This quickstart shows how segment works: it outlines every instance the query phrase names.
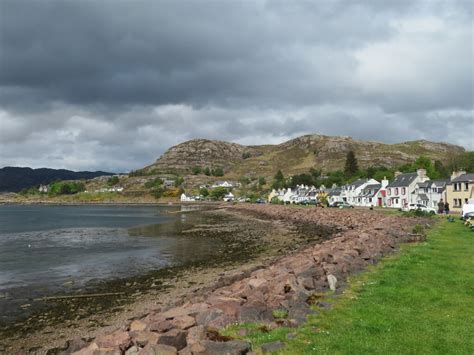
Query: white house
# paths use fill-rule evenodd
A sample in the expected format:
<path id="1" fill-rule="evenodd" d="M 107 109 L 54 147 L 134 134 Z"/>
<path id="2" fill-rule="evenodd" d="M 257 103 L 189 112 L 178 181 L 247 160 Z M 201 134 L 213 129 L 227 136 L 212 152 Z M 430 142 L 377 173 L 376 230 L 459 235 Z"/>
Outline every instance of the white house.
<path id="1" fill-rule="evenodd" d="M 428 180 L 424 182 L 417 183 L 413 192 L 415 196 L 413 201 L 416 203 L 425 205 L 425 206 L 437 209 L 440 200 L 446 201 L 445 191 L 446 185 L 450 180 L 434 180 L 432 181 Z"/>
<path id="2" fill-rule="evenodd" d="M 180 198 L 181 202 L 191 202 L 197 200 L 194 197 L 190 196 L 188 196 L 184 193 L 182 193 Z"/>
<path id="3" fill-rule="evenodd" d="M 230 202 L 234 200 L 235 196 L 230 192 L 224 196 L 223 200 L 227 202 Z"/>
<path id="4" fill-rule="evenodd" d="M 328 202 L 330 205 L 334 205 L 337 201 L 337 203 L 343 202 L 343 200 L 341 194 L 342 193 L 341 189 L 335 188 L 333 187 L 332 189 L 327 192 L 327 198 Z"/>
<path id="5" fill-rule="evenodd" d="M 49 191 L 49 186 L 47 185 L 40 185 L 38 189 L 39 192 L 44 193 L 48 193 Z"/>
<path id="6" fill-rule="evenodd" d="M 231 181 L 216 181 L 211 187 L 211 188 L 215 188 L 220 187 L 229 188 L 240 187 L 240 183 L 235 182 Z"/>
<path id="7" fill-rule="evenodd" d="M 357 201 L 358 201 L 357 205 L 362 206 L 369 207 L 373 207 L 377 206 L 382 207 L 386 205 L 386 187 L 388 186 L 389 182 L 385 177 L 381 183 L 373 184 L 368 184 L 363 188 L 359 197 L 357 197 Z"/>
<path id="8" fill-rule="evenodd" d="M 377 180 L 373 179 L 359 179 L 342 187 L 341 196 L 343 201 L 353 205 L 358 205 L 356 206 L 362 205 L 362 192 L 366 186 L 370 185 L 381 184 Z"/>
<path id="9" fill-rule="evenodd" d="M 398 208 L 407 208 L 409 204 L 416 203 L 417 198 L 415 193 L 416 187 L 418 183 L 422 183 L 430 179 L 426 175 L 426 169 L 419 169 L 414 173 L 396 173 L 395 179 L 387 186 L 387 207 Z"/>

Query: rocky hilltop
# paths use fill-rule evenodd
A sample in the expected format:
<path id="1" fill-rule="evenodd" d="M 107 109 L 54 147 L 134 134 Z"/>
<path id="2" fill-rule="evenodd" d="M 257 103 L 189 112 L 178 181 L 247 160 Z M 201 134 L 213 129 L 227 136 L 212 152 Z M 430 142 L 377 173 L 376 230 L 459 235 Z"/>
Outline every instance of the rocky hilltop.
<path id="1" fill-rule="evenodd" d="M 224 169 L 227 176 L 231 177 L 260 175 L 265 176 L 270 176 L 280 169 L 286 174 L 294 174 L 308 171 L 312 167 L 319 168 L 326 172 L 343 168 L 347 151 L 354 150 L 360 166 L 381 165 L 392 167 L 412 162 L 421 155 L 446 163 L 454 156 L 464 152 L 464 148 L 452 144 L 431 142 L 423 140 L 391 144 L 369 141 L 359 141 L 350 137 L 338 136 L 328 136 L 315 134 L 302 136 L 277 145 L 245 146 L 229 142 L 201 139 L 191 140 L 170 148 L 156 162 L 144 169 L 160 172 L 175 172 L 183 174 L 190 173 L 193 167 L 220 167 Z"/>

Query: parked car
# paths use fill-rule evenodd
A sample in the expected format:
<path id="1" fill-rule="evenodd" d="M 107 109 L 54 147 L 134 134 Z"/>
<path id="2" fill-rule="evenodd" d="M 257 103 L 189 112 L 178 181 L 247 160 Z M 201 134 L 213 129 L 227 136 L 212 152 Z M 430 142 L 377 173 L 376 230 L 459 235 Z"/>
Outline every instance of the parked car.
<path id="1" fill-rule="evenodd" d="M 423 211 L 423 212 L 435 214 L 437 213 L 437 210 L 433 208 L 425 206 L 426 205 L 413 203 L 408 205 L 408 211 L 419 210 Z"/>
<path id="2" fill-rule="evenodd" d="M 337 201 L 331 204 L 328 204 L 328 207 L 338 208 L 342 203 L 343 205 L 343 202 Z"/>
<path id="3" fill-rule="evenodd" d="M 461 217 L 462 218 L 466 218 L 466 215 L 470 213 L 474 213 L 474 198 L 472 198 L 468 200 L 468 203 L 466 203 L 462 206 Z"/>
<path id="4" fill-rule="evenodd" d="M 343 202 L 344 203 L 340 203 L 338 206 L 338 208 L 342 209 L 349 208 L 354 208 L 354 206 L 350 204 Z"/>

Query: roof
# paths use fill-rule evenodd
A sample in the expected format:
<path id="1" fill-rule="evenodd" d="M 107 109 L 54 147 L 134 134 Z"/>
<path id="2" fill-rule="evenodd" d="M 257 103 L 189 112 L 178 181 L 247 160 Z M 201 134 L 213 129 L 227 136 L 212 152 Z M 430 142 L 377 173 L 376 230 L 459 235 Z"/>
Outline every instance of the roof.
<path id="1" fill-rule="evenodd" d="M 364 189 L 365 190 L 371 189 L 375 189 L 379 190 L 381 188 L 381 184 L 369 184 L 371 185 L 367 185 Z"/>
<path id="2" fill-rule="evenodd" d="M 368 181 L 367 179 L 359 179 L 347 185 L 350 186 L 355 186 L 355 188 L 356 188 L 362 185 Z"/>
<path id="3" fill-rule="evenodd" d="M 414 173 L 405 173 L 398 176 L 386 187 L 408 187 L 416 178 L 418 176 L 416 172 Z"/>
<path id="4" fill-rule="evenodd" d="M 474 181 L 474 173 L 466 173 L 468 174 L 464 174 L 452 180 L 451 183 L 454 182 L 463 182 Z"/>
<path id="5" fill-rule="evenodd" d="M 424 181 L 426 182 L 421 182 L 417 183 L 418 187 L 423 188 L 427 188 L 431 185 L 431 181 Z"/>
<path id="6" fill-rule="evenodd" d="M 421 200 L 428 201 L 429 199 L 426 194 L 420 194 L 418 195 Z"/>
<path id="7" fill-rule="evenodd" d="M 439 187 L 443 187 L 450 182 L 448 181 L 450 180 L 445 179 L 443 180 L 433 180 L 432 179 L 431 184 L 436 186 Z"/>

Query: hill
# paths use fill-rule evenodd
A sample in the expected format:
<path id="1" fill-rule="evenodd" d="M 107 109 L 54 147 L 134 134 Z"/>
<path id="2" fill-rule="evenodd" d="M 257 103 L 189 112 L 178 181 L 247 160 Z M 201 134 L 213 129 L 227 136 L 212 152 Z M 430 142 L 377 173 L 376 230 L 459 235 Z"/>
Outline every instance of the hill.
<path id="1" fill-rule="evenodd" d="M 77 172 L 61 169 L 52 169 L 46 168 L 34 169 L 26 167 L 5 167 L 0 169 L 0 191 L 5 192 L 18 192 L 22 189 L 40 185 L 41 184 L 47 184 L 57 180 L 70 180 L 91 179 L 96 177 L 105 175 L 109 176 L 114 174 L 100 171 L 94 172 L 85 171 L 81 172 Z"/>
<path id="2" fill-rule="evenodd" d="M 464 148 L 452 144 L 431 142 L 423 140 L 391 144 L 369 141 L 363 141 L 355 140 L 350 137 L 315 135 L 302 136 L 277 145 L 244 146 L 239 144 L 221 141 L 201 139 L 196 139 L 185 142 L 170 148 L 154 163 L 144 168 L 145 172 L 162 173 L 173 173 L 185 175 L 190 175 L 193 167 L 210 168 L 220 167 L 224 169 L 226 178 L 237 178 L 243 176 L 253 177 L 258 176 L 272 177 L 278 170 L 282 170 L 285 175 L 291 175 L 306 172 L 312 167 L 319 169 L 326 172 L 343 169 L 347 152 L 351 150 L 355 152 L 360 167 L 365 168 L 369 166 L 382 165 L 390 168 L 413 162 L 421 155 L 447 164 L 453 157 L 465 152 Z"/>

